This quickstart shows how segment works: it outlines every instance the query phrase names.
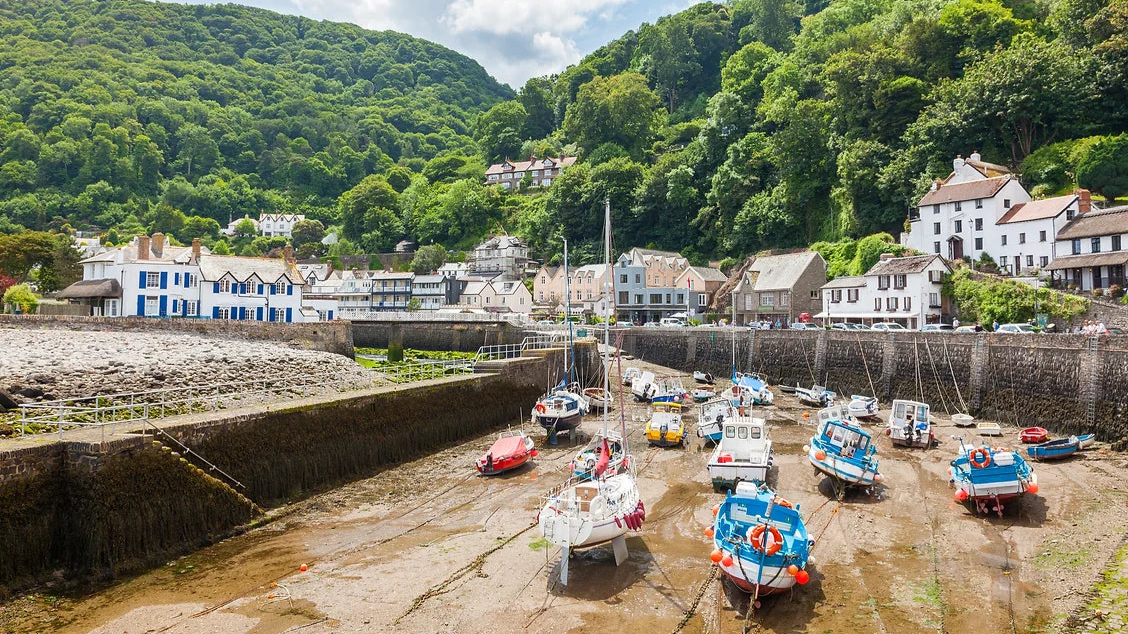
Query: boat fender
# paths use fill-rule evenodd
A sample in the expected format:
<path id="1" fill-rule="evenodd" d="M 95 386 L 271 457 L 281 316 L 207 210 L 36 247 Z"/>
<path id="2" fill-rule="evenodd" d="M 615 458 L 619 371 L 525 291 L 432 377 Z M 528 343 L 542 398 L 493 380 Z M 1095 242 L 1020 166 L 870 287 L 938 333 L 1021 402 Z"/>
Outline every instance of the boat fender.
<path id="1" fill-rule="evenodd" d="M 645 507 L 642 501 L 640 500 L 637 507 L 640 513 L 640 517 L 644 522 L 646 518 L 646 512 Z"/>
<path id="2" fill-rule="evenodd" d="M 637 516 L 633 513 L 627 515 L 628 521 L 628 526 L 633 530 L 639 530 L 640 526 Z"/>
<path id="3" fill-rule="evenodd" d="M 991 465 L 991 455 L 988 449 L 984 447 L 972 451 L 969 455 L 968 459 L 971 466 L 978 468 L 985 468 Z"/>
<path id="4" fill-rule="evenodd" d="M 618 528 L 622 528 L 623 525 L 620 517 L 616 515 L 615 517 L 614 515 L 614 520 Z"/>

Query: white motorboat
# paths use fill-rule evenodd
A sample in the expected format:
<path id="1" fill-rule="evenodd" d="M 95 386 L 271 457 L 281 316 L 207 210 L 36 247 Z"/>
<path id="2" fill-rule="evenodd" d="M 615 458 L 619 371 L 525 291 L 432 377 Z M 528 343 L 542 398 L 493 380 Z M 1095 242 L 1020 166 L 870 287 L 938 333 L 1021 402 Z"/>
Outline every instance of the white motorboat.
<path id="1" fill-rule="evenodd" d="M 708 401 L 700 406 L 697 427 L 697 436 L 716 443 L 720 441 L 723 431 L 723 424 L 726 420 L 730 420 L 738 414 L 728 398 L 722 397 Z"/>
<path id="2" fill-rule="evenodd" d="M 892 443 L 896 446 L 928 448 L 932 446 L 934 437 L 931 428 L 929 405 L 919 402 L 898 399 L 894 401 L 885 433 L 890 436 Z"/>
<path id="3" fill-rule="evenodd" d="M 851 400 L 848 405 L 848 410 L 851 416 L 859 420 L 874 419 L 878 417 L 879 413 L 879 405 L 877 399 L 873 397 L 861 395 L 851 395 Z"/>
<path id="4" fill-rule="evenodd" d="M 761 418 L 737 416 L 727 419 L 723 424 L 723 435 L 710 457 L 707 467 L 715 491 L 734 490 L 739 483 L 745 482 L 765 483 L 773 460 L 773 449 L 765 420 Z"/>

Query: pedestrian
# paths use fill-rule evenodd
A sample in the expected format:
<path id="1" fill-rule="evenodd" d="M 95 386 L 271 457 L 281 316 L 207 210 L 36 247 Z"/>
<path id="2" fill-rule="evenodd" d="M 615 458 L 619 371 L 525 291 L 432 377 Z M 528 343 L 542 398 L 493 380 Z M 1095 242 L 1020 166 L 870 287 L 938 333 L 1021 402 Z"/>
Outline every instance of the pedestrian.
<path id="1" fill-rule="evenodd" d="M 1097 322 L 1095 329 L 1096 329 L 1096 334 L 1101 335 L 1108 335 L 1109 332 L 1102 320 L 1101 322 Z"/>
<path id="2" fill-rule="evenodd" d="M 959 328 L 960 324 L 958 318 L 954 318 L 952 322 L 952 326 L 953 330 Z"/>
<path id="3" fill-rule="evenodd" d="M 975 332 L 982 332 L 983 328 L 981 323 L 977 323 L 974 328 Z"/>
<path id="4" fill-rule="evenodd" d="M 996 318 L 993 322 L 992 327 L 992 331 L 997 331 L 999 327 L 999 324 Z"/>

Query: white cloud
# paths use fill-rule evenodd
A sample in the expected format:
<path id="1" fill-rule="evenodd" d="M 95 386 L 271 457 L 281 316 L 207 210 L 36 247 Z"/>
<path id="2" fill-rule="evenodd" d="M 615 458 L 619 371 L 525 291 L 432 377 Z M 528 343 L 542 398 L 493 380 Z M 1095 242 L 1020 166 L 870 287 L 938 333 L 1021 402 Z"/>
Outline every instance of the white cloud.
<path id="1" fill-rule="evenodd" d="M 569 2 L 513 2 L 509 0 L 452 0 L 441 20 L 456 33 L 477 31 L 496 34 L 527 33 L 542 33 L 551 29 L 565 33 L 572 32 L 584 27 L 590 15 L 602 12 L 616 5 L 625 4 L 631 0 L 573 0 Z"/>

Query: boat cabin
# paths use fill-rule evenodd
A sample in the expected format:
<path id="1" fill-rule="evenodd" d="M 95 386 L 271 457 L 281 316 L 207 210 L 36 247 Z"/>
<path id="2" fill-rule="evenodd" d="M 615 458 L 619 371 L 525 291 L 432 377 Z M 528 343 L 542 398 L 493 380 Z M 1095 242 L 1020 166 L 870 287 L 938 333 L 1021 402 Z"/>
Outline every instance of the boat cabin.
<path id="1" fill-rule="evenodd" d="M 738 455 L 747 456 L 749 452 L 745 448 L 761 445 L 766 437 L 765 420 L 759 418 L 737 417 L 724 421 L 724 445 L 726 450 L 732 451 Z"/>
<path id="2" fill-rule="evenodd" d="M 930 406 L 927 404 L 913 401 L 903 400 L 895 400 L 892 407 L 892 412 L 890 420 L 890 426 L 903 427 L 907 425 L 914 427 L 918 425 L 927 425 L 931 422 L 929 418 L 930 412 Z"/>
<path id="3" fill-rule="evenodd" d="M 664 402 L 660 401 L 652 403 L 652 413 L 658 413 L 681 414 L 681 404 L 677 402 Z"/>
<path id="4" fill-rule="evenodd" d="M 564 396 L 554 396 L 550 401 L 549 407 L 557 411 L 571 412 L 579 409 L 579 403 L 574 397 Z"/>
<path id="5" fill-rule="evenodd" d="M 836 449 L 839 456 L 848 457 L 862 458 L 870 447 L 870 438 L 867 433 L 849 422 L 848 409 L 845 405 L 821 409 L 818 414 L 820 425 L 822 443 Z"/>

